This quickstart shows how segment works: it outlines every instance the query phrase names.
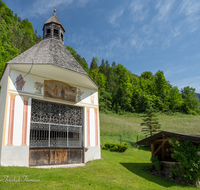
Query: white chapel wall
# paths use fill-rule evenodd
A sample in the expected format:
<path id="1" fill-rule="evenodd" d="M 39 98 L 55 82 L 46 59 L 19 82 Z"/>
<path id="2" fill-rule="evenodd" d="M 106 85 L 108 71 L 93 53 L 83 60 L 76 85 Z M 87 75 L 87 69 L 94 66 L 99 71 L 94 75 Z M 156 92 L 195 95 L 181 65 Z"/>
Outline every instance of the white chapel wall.
<path id="1" fill-rule="evenodd" d="M 15 103 L 14 118 L 13 135 L 13 146 L 21 146 L 22 142 L 22 131 L 23 115 L 23 97 L 18 95 L 17 95 L 15 99 Z M 6 136 L 8 136 L 7 134 Z"/>
<path id="2" fill-rule="evenodd" d="M 96 159 L 100 159 L 101 153 L 100 146 L 95 146 L 95 137 L 96 139 L 95 130 L 95 109 L 98 109 L 98 91 L 88 89 L 81 87 L 77 87 L 77 103 L 73 104 L 66 102 L 54 100 L 50 100 L 43 98 L 43 87 L 40 89 L 42 93 L 38 93 L 35 83 L 44 84 L 44 80 L 48 80 L 47 79 L 29 74 L 22 80 L 26 81 L 22 89 L 17 91 L 16 79 L 21 73 L 22 78 L 25 74 L 25 73 L 13 70 L 11 70 L 11 77 L 9 92 L 11 94 L 16 94 L 15 103 L 14 119 L 13 134 L 13 146 L 7 146 L 6 144 L 8 140 L 9 113 L 10 103 L 10 94 L 8 100 L 7 119 L 6 126 L 5 141 L 5 145 L 2 149 L 3 156 L 1 160 L 2 160 L 2 165 L 25 166 L 29 166 L 29 147 L 31 112 L 31 104 L 32 98 L 36 98 L 41 100 L 50 101 L 72 105 L 83 107 L 84 113 L 84 126 L 83 124 L 84 134 L 83 138 L 84 144 L 83 142 L 84 147 L 87 147 L 87 120 L 86 115 L 87 112 L 86 107 L 90 107 L 90 144 L 89 148 L 85 153 L 85 162 Z M 27 146 L 22 146 L 22 130 L 23 116 L 24 96 L 29 96 L 28 104 L 27 133 Z M 20 154 L 24 154 L 23 159 Z M 11 158 L 16 157 L 15 161 Z"/>
<path id="3" fill-rule="evenodd" d="M 95 126 L 95 112 L 94 108 L 89 108 L 90 118 L 89 122 L 90 124 L 90 136 L 88 137 L 88 129 L 87 112 L 87 108 L 84 109 L 85 113 L 84 122 L 85 127 L 84 129 L 85 137 L 84 144 L 85 142 L 85 147 L 87 150 L 83 153 L 85 153 L 84 160 L 85 163 L 89 161 L 90 161 L 102 158 L 101 157 L 101 152 L 100 143 L 97 147 L 95 144 L 95 141 L 97 137 L 96 135 Z M 88 147 L 88 138 L 90 139 L 90 144 Z M 99 137 L 99 124 L 98 126 L 98 139 Z"/>
<path id="4" fill-rule="evenodd" d="M 4 121 L 6 106 L 7 89 L 9 77 L 9 67 L 8 65 L 1 80 L 1 93 L 0 110 L 0 166 L 1 164 L 1 159 L 2 147 L 3 133 L 4 125 Z"/>

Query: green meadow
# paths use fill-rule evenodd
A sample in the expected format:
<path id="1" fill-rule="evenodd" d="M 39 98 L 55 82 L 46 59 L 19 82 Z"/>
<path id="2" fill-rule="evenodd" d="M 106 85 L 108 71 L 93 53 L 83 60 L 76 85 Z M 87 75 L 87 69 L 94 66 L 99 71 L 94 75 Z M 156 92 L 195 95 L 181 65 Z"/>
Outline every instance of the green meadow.
<path id="1" fill-rule="evenodd" d="M 139 138 L 144 138 L 144 136 L 141 132 L 141 127 L 140 125 L 142 121 L 143 123 L 144 114 L 127 114 L 123 115 L 111 114 L 102 114 L 104 113 L 100 114 L 100 120 L 101 136 L 116 136 L 121 135 L 133 137 L 139 135 Z M 157 117 L 161 126 L 161 130 L 180 133 L 191 134 L 199 134 L 200 136 L 200 116 L 189 115 L 179 114 L 181 113 L 176 113 L 173 115 L 157 114 Z"/>
<path id="2" fill-rule="evenodd" d="M 120 143 L 120 135 L 123 134 L 123 143 L 128 143 L 129 147 L 125 153 L 119 153 L 102 150 L 102 159 L 90 162 L 87 163 L 85 167 L 70 168 L 58 168 L 44 169 L 20 167 L 0 167 L 0 189 L 42 189 L 40 190 L 49 189 L 74 189 L 72 190 L 81 189 L 125 189 L 130 190 L 134 189 L 149 190 L 163 190 L 168 189 L 173 190 L 200 189 L 197 187 L 191 187 L 157 177 L 147 172 L 151 167 L 150 159 L 151 155 L 150 151 L 135 148 L 136 135 L 139 135 L 139 139 L 145 138 L 141 133 L 140 123 L 142 122 L 142 115 L 115 115 L 100 114 L 101 130 L 101 143 L 110 142 Z M 200 134 L 200 128 L 198 123 L 200 123 L 200 116 L 195 116 L 183 115 L 178 115 L 171 116 L 163 115 L 158 115 L 160 123 L 162 124 L 162 130 L 184 133 L 195 134 Z M 17 182 L 5 182 L 6 175 L 10 181 L 15 178 L 15 181 L 20 180 Z M 25 175 L 27 180 L 39 180 L 39 182 L 32 182 L 24 181 L 24 177 Z"/>

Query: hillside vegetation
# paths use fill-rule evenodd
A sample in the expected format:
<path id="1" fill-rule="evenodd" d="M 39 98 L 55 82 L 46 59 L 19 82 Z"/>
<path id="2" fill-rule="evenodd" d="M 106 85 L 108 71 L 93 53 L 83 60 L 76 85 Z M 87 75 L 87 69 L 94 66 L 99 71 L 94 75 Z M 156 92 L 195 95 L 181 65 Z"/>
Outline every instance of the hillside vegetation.
<path id="1" fill-rule="evenodd" d="M 143 114 L 124 114 L 126 115 L 110 114 L 100 113 L 100 132 L 102 137 L 105 136 L 118 136 L 122 135 L 125 137 L 133 137 L 133 141 L 136 142 L 136 136 L 139 135 L 139 138 L 143 140 L 144 136 L 141 131 L 142 127 L 142 126 L 139 125 L 144 121 L 142 121 L 143 117 Z M 200 135 L 200 116 L 195 116 L 183 114 L 169 115 L 162 114 L 158 114 L 158 118 L 159 122 L 161 125 L 161 130 L 180 133 L 189 134 L 193 134 Z"/>
<path id="2" fill-rule="evenodd" d="M 35 33 L 31 22 L 28 21 L 28 19 L 21 20 L 21 18 L 17 16 L 17 14 L 13 15 L 13 13 L 2 0 L 0 0 L 0 77 L 2 74 L 3 70 L 5 66 L 5 63 L 17 56 L 31 47 L 37 43 L 42 40 L 42 37 L 37 35 L 37 31 L 36 29 Z"/>
<path id="3" fill-rule="evenodd" d="M 166 79 L 163 71 L 159 71 L 154 74 L 149 71 L 143 72 L 140 77 L 132 73 L 126 68 L 121 64 L 117 64 L 114 62 L 110 65 L 107 60 L 102 59 L 100 65 L 97 57 L 93 57 L 89 68 L 83 56 L 83 58 L 71 47 L 67 45 L 67 48 L 81 65 L 95 81 L 101 88 L 99 91 L 99 98 L 100 110 L 103 112 L 108 112 L 110 111 L 121 114 L 125 112 L 139 113 L 144 112 L 150 107 L 157 111 L 165 112 L 169 113 L 178 112 L 190 114 L 199 114 L 200 112 L 199 107 L 198 109 L 199 103 L 197 97 L 195 93 L 195 89 L 188 86 L 183 88 L 180 92 L 177 87 L 171 85 Z"/>

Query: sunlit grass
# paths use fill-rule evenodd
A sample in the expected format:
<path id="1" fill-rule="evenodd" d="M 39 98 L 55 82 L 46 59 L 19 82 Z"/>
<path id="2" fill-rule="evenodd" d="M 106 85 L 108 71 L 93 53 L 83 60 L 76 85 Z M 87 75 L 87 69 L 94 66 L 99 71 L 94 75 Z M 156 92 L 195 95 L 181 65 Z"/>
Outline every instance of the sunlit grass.
<path id="1" fill-rule="evenodd" d="M 155 190 L 161 190 L 170 189 L 170 190 L 195 189 L 183 185 L 159 178 L 148 173 L 147 170 L 151 169 L 150 157 L 151 155 L 149 151 L 141 150 L 130 148 L 124 153 L 110 152 L 111 151 L 102 150 L 102 155 L 103 159 L 90 162 L 84 167 L 71 168 L 43 169 L 34 168 L 16 167 L 0 167 L 0 180 L 4 180 L 4 176 L 8 176 L 10 180 L 11 179 L 26 176 L 30 180 L 40 180 L 40 182 L 0 182 L 0 189 L 11 189 L 15 190 L 28 189 L 39 189 L 43 190 L 48 189 L 74 189 L 72 190 L 81 189 L 91 190 L 98 189 L 100 190 L 105 189 L 128 189 Z"/>
<path id="2" fill-rule="evenodd" d="M 112 136 L 127 135 L 131 137 L 137 136 L 138 135 L 142 137 L 144 137 L 144 136 L 141 132 L 142 127 L 140 125 L 143 121 L 143 115 L 145 114 L 130 114 L 126 115 L 108 114 L 100 113 L 100 124 L 101 136 Z M 173 132 L 189 134 L 199 134 L 200 136 L 200 116 L 196 116 L 188 115 L 178 114 L 171 116 L 162 114 L 158 114 L 158 118 L 159 122 L 161 125 L 161 130 L 169 131 Z"/>

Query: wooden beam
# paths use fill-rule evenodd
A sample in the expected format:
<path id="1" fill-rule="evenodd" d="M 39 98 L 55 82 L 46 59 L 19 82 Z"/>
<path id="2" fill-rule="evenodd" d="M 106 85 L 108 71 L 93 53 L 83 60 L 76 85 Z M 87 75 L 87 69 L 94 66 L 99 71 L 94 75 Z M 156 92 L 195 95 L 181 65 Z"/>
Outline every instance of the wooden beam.
<path id="1" fill-rule="evenodd" d="M 153 156 L 153 152 L 155 151 L 155 145 L 153 144 L 151 144 L 151 151 Z"/>
<path id="2" fill-rule="evenodd" d="M 160 146 L 153 154 L 154 156 L 166 142 L 168 139 L 164 139 L 164 140 Z"/>
<path id="3" fill-rule="evenodd" d="M 162 141 L 168 140 L 170 139 L 156 139 L 158 140 L 154 140 L 150 143 L 164 142 Z"/>

